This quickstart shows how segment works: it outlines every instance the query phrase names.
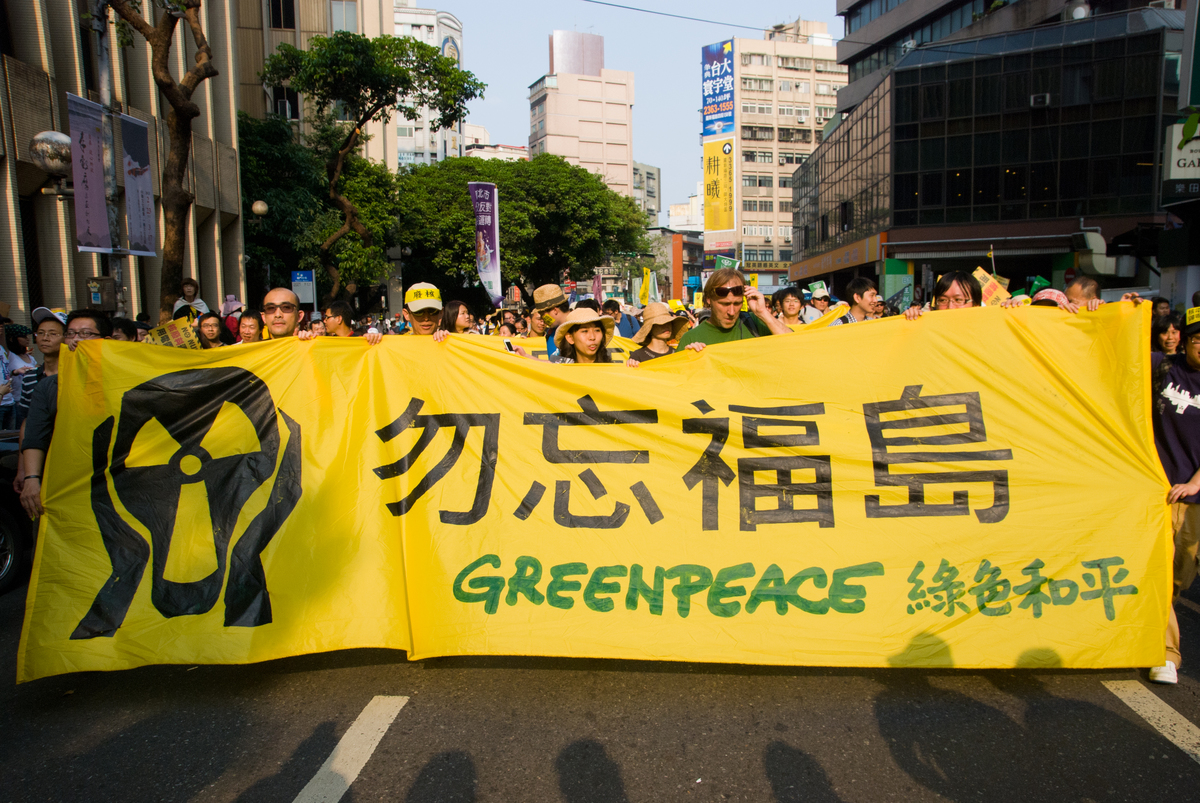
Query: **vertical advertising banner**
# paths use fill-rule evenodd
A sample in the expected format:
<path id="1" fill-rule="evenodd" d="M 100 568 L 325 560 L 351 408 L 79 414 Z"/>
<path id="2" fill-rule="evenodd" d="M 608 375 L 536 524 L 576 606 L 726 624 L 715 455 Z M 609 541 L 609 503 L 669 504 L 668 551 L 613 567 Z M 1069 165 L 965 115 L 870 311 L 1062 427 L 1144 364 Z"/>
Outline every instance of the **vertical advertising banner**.
<path id="1" fill-rule="evenodd" d="M 733 39 L 702 47 L 702 115 L 703 127 L 702 134 L 706 136 L 732 132 L 734 125 L 734 94 Z"/>
<path id="2" fill-rule="evenodd" d="M 735 229 L 735 187 L 733 138 L 705 142 L 703 148 L 704 165 L 704 225 L 705 231 L 725 231 Z"/>
<path id="3" fill-rule="evenodd" d="M 477 270 L 481 281 L 493 303 L 498 305 L 502 299 L 500 265 L 498 218 L 498 194 L 496 185 L 489 183 L 470 182 L 468 186 L 473 206 L 476 224 L 475 253 Z"/>
<path id="4" fill-rule="evenodd" d="M 153 178 L 150 172 L 151 167 L 147 123 L 126 115 L 120 115 L 122 139 L 122 168 L 124 172 L 127 227 L 130 253 L 139 256 L 156 256 L 156 219 L 153 195 Z"/>
<path id="5" fill-rule="evenodd" d="M 68 93 L 68 107 L 72 148 L 75 218 L 78 250 L 111 253 L 114 249 L 108 221 L 105 197 L 102 139 L 102 106 Z"/>

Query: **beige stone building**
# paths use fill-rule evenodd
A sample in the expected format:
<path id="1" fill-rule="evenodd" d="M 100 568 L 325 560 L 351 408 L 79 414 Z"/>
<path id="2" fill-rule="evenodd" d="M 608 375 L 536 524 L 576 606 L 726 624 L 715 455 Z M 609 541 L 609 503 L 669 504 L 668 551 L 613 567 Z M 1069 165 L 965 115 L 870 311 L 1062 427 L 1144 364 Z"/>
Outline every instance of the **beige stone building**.
<path id="1" fill-rule="evenodd" d="M 34 165 L 27 150 L 31 137 L 44 130 L 69 131 L 66 92 L 99 102 L 94 34 L 85 27 L 77 0 L 5 0 L 0 3 L 0 57 L 4 79 L 0 92 L 0 299 L 12 305 L 11 317 L 26 324 L 34 307 L 73 308 L 81 305 L 81 289 L 86 278 L 101 275 L 101 260 L 96 255 L 76 251 L 73 206 L 56 198 L 50 177 Z M 235 22 L 237 0 L 205 0 L 202 13 L 219 76 L 204 82 L 194 96 L 202 111 L 194 123 L 188 188 L 196 195 L 187 230 L 185 275 L 197 278 L 203 299 L 217 307 L 225 294 L 244 295 L 236 122 L 237 104 Z M 168 148 L 163 119 L 168 107 L 151 80 L 149 47 L 136 35 L 133 48 L 116 48 L 114 35 L 110 65 L 114 76 L 114 102 L 121 112 L 148 122 L 161 255 L 162 219 L 158 199 L 162 164 Z M 162 257 L 131 257 L 124 259 L 124 288 L 128 316 L 147 310 L 156 319 Z M 172 54 L 172 70 L 178 78 L 184 74 L 191 47 L 180 44 L 186 33 L 181 25 Z M 142 4 L 147 15 L 164 13 L 153 3 Z M 116 199 L 123 230 L 124 201 Z M 125 183 L 118 170 L 118 194 Z"/>
<path id="2" fill-rule="evenodd" d="M 237 5 L 237 41 L 239 56 L 237 63 L 238 109 L 260 119 L 270 110 L 296 120 L 302 132 L 308 131 L 307 118 L 311 112 L 295 92 L 282 87 L 265 87 L 258 77 L 266 56 L 275 53 L 279 45 L 285 43 L 304 50 L 313 36 L 326 36 L 335 31 L 346 30 L 372 37 L 395 33 L 393 0 L 225 0 Z M 362 154 L 395 170 L 398 163 L 397 120 L 390 124 L 372 123 L 365 129 L 370 138 L 362 147 Z M 431 42 L 435 34 L 422 30 L 420 39 Z M 415 131 L 409 131 L 410 141 Z"/>
<path id="3" fill-rule="evenodd" d="M 760 285 L 784 284 L 792 256 L 792 174 L 822 140 L 822 128 L 834 117 L 838 90 L 847 84 L 847 67 L 836 62 L 836 50 L 825 23 L 799 19 L 788 25 L 779 25 L 765 32 L 762 40 L 734 38 L 734 139 L 737 225 L 735 231 L 705 234 L 706 268 L 717 254 L 741 258 L 747 271 L 760 274 Z M 704 138 L 708 141 L 730 137 L 728 132 Z"/>
<path id="4" fill-rule="evenodd" d="M 550 37 L 550 71 L 531 85 L 529 92 L 531 128 L 529 138 L 529 154 L 531 158 L 542 153 L 555 154 L 602 177 L 611 189 L 627 196 L 633 196 L 632 111 L 634 100 L 634 73 L 604 69 L 603 36 L 556 30 Z"/>

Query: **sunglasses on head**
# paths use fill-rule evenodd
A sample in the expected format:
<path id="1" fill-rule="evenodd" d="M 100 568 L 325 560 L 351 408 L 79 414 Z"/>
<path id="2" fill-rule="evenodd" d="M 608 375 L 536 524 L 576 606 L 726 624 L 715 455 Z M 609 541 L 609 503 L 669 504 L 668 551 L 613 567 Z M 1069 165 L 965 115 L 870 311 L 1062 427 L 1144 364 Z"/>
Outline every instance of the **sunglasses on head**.
<path id="1" fill-rule="evenodd" d="M 745 292 L 745 285 L 738 285 L 740 286 L 728 287 L 719 287 L 714 289 L 714 292 L 717 298 L 723 299 L 731 295 L 735 298 L 740 298 L 744 296 Z"/>

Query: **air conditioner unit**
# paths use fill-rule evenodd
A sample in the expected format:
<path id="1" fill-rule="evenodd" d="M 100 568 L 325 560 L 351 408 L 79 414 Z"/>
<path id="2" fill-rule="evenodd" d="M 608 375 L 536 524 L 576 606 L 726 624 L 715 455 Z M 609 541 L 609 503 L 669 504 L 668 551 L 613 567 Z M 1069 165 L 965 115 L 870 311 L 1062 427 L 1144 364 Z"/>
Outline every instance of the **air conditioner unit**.
<path id="1" fill-rule="evenodd" d="M 779 158 L 779 164 L 782 165 L 786 164 L 786 160 L 784 156 L 781 155 Z"/>
<path id="2" fill-rule="evenodd" d="M 764 236 L 764 242 L 767 243 L 771 243 L 772 241 L 772 236 L 768 234 Z"/>
<path id="3" fill-rule="evenodd" d="M 1040 94 L 1034 94 L 1030 95 L 1030 108 L 1044 108 L 1052 106 L 1052 96 L 1048 93 L 1042 93 Z"/>

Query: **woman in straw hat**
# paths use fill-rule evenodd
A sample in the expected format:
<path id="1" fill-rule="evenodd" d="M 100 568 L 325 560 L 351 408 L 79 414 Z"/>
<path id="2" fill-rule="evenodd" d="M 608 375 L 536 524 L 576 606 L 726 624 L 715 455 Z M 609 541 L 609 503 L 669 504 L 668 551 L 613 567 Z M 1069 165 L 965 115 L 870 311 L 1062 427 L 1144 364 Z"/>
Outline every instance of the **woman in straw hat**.
<path id="1" fill-rule="evenodd" d="M 673 315 L 668 305 L 660 302 L 652 302 L 644 309 L 642 317 L 643 324 L 632 339 L 641 347 L 630 354 L 631 361 L 642 362 L 673 353 L 671 342 L 677 341 L 691 326 L 686 318 Z M 704 343 L 692 343 L 687 348 L 698 351 L 704 349 Z"/>
<path id="2" fill-rule="evenodd" d="M 611 364 L 613 360 L 606 347 L 613 337 L 614 323 L 611 317 L 601 315 L 594 310 L 582 307 L 567 314 L 554 332 L 554 339 L 558 352 L 550 358 L 552 362 L 567 364 Z M 523 356 L 532 357 L 517 345 L 513 351 Z M 630 361 L 633 366 L 637 362 Z"/>

